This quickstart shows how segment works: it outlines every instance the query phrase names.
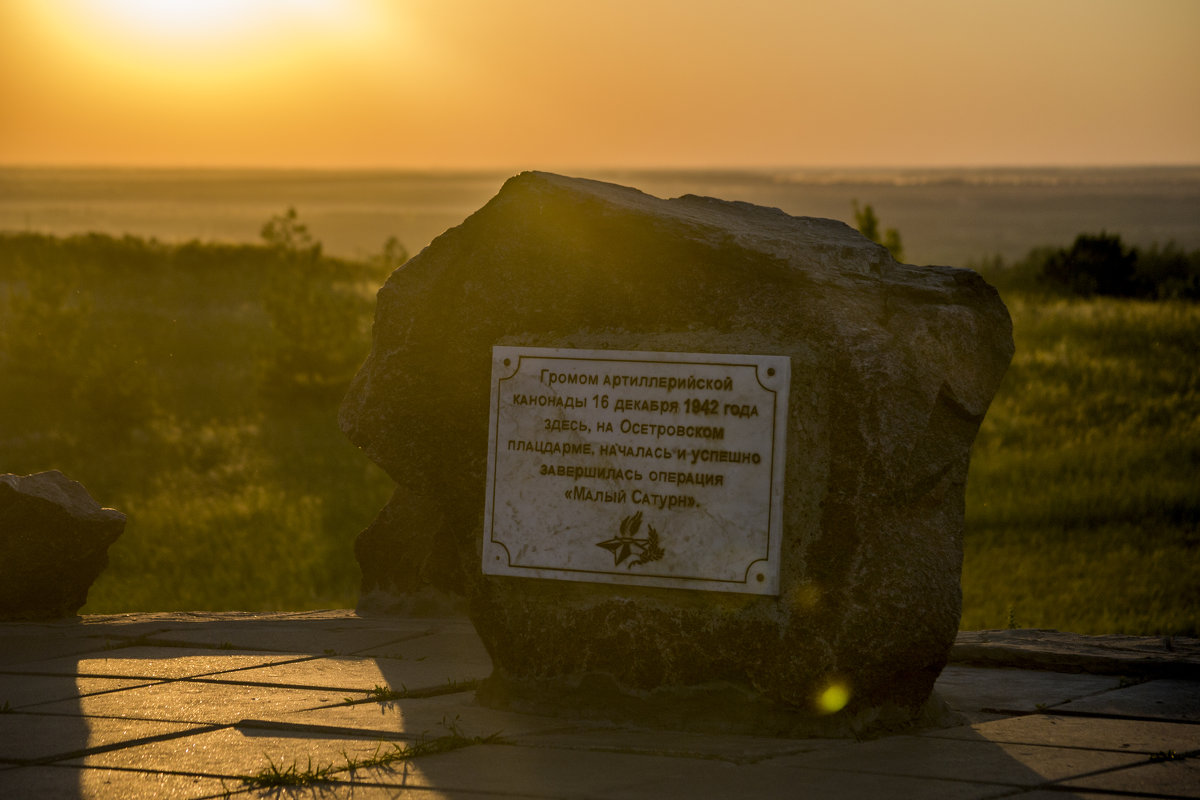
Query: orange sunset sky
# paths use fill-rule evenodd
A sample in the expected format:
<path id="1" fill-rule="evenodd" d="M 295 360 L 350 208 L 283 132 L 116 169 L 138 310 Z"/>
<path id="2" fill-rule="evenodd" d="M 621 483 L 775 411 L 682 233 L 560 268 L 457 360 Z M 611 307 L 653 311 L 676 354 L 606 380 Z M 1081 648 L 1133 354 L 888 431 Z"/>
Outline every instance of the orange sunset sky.
<path id="1" fill-rule="evenodd" d="M 729 0 L 43 0 L 0 0 L 0 165 L 247 166 L 451 168 L 1059 165 L 1200 164 L 1200 3 L 1196 0 Z"/>

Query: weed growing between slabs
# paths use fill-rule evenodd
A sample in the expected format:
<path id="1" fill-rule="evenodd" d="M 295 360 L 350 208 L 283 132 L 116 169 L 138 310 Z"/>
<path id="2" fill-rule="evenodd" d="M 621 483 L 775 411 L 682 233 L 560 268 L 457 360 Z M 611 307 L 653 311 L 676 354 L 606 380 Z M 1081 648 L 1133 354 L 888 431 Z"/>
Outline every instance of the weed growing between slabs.
<path id="1" fill-rule="evenodd" d="M 347 772 L 351 780 L 357 770 L 387 767 L 396 763 L 409 761 L 418 757 L 449 752 L 478 744 L 494 744 L 504 741 L 499 731 L 487 736 L 466 736 L 462 731 L 457 717 L 452 721 L 443 720 L 442 725 L 449 733 L 433 738 L 423 737 L 411 744 L 404 744 L 380 742 L 372 755 L 365 758 L 356 758 L 344 753 L 342 762 L 314 766 L 310 758 L 304 768 L 296 762 L 287 765 L 275 763 L 268 755 L 268 766 L 254 775 L 242 776 L 241 781 L 245 787 L 256 789 L 309 786 L 332 782 L 337 776 Z"/>

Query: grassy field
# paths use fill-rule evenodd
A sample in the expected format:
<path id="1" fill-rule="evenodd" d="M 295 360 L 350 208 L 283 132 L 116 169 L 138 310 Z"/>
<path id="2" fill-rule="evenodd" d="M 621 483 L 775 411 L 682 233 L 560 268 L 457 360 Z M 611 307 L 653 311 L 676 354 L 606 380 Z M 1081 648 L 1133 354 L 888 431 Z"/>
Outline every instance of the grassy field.
<path id="1" fill-rule="evenodd" d="M 368 346 L 373 293 L 391 266 L 384 257 L 365 264 L 326 258 L 309 246 L 164 245 L 133 238 L 91 236 L 62 239 L 25 234 L 0 237 L 0 471 L 27 473 L 55 467 L 84 483 L 97 499 L 130 515 L 125 535 L 110 549 L 110 565 L 93 587 L 85 613 L 149 610 L 277 610 L 354 606 L 359 579 L 352 540 L 386 501 L 391 482 L 344 439 L 334 421 L 338 401 Z M 1012 290 L 1005 295 L 1014 319 L 1017 355 L 975 444 L 968 494 L 963 628 L 1045 627 L 1091 633 L 1195 634 L 1200 618 L 1200 304 L 1107 300 L 1054 300 Z"/>
<path id="2" fill-rule="evenodd" d="M 963 628 L 1042 627 L 1089 633 L 1196 634 L 1200 619 L 1200 375 L 1200 304 L 1105 299 L 1065 300 L 1010 294 L 1005 298 L 1014 321 L 1015 357 L 974 445 L 967 498 Z"/>
<path id="3" fill-rule="evenodd" d="M 100 502 L 128 514 L 126 532 L 110 550 L 110 565 L 92 587 L 85 613 L 143 610 L 277 610 L 354 606 L 360 579 L 351 544 L 390 494 L 391 481 L 343 437 L 335 422 L 336 408 L 350 378 L 367 351 L 375 291 L 387 272 L 381 264 L 360 264 L 322 258 L 315 251 L 217 245 L 172 247 L 143 241 L 95 236 L 60 239 L 25 235 L 0 238 L 0 463 L 1 471 L 24 473 L 55 468 L 82 482 Z"/>

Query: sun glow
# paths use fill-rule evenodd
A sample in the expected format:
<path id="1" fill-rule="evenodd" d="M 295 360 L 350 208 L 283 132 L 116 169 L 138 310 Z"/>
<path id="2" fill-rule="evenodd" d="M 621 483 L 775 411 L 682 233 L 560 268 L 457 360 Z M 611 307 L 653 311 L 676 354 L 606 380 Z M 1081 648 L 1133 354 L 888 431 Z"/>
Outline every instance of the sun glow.
<path id="1" fill-rule="evenodd" d="M 76 153 L 62 158 L 87 163 L 85 150 L 116 149 L 116 162 L 174 165 L 307 163 L 326 158 L 334 162 L 350 140 L 384 128 L 359 124 L 365 115 L 390 114 L 424 85 L 410 77 L 427 59 L 409 3 L 381 0 L 0 0 L 0 102 L 6 121 L 0 128 L 0 161 L 29 146 L 52 141 Z"/>
<path id="2" fill-rule="evenodd" d="M 1137 4 L 1026 0 L 987 4 L 940 0 L 783 3 L 773 0 L 699 4 L 685 15 L 678 0 L 577 3 L 536 0 L 0 0 L 0 163 L 517 167 L 867 165 L 1197 163 L 1200 104 L 1183 102 L 1200 87 L 1200 51 L 1189 36 L 1200 24 L 1200 4 L 1191 0 L 1143 0 Z"/>
<path id="3" fill-rule="evenodd" d="M 168 37 L 174 39 L 219 38 L 262 23 L 263 4 L 247 3 L 240 0 L 93 0 L 89 3 L 91 13 L 98 22 L 138 35 L 152 37 Z"/>
<path id="4" fill-rule="evenodd" d="M 75 0 L 67 3 L 71 22 L 64 20 L 59 24 L 72 28 L 96 50 L 124 50 L 127 58 L 147 55 L 167 61 L 199 57 L 216 60 L 253 50 L 260 54 L 265 50 L 307 47 L 317 40 L 344 46 L 348 39 L 366 38 L 379 27 L 381 7 L 377 0 Z"/>
<path id="5" fill-rule="evenodd" d="M 89 75 L 93 84 L 119 86 L 127 96 L 140 96 L 161 107 L 163 98 L 189 96 L 193 104 L 201 96 L 217 94 L 234 103 L 270 84 L 286 94 L 291 87 L 320 80 L 321 70 L 328 71 L 330 55 L 343 65 L 379 49 L 377 40 L 398 18 L 379 0 L 62 0 L 36 7 L 49 35 L 74 65 L 60 64 L 61 71 Z"/>

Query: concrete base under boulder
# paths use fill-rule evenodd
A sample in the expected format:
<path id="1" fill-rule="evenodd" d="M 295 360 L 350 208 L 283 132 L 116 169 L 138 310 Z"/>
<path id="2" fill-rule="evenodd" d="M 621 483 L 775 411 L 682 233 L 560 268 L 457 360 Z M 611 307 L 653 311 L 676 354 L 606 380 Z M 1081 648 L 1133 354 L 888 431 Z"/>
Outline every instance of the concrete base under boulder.
<path id="1" fill-rule="evenodd" d="M 858 704 L 854 709 L 828 713 L 777 703 L 743 684 L 726 683 L 691 686 L 665 686 L 646 691 L 633 691 L 617 683 L 610 673 L 592 673 L 568 680 L 515 680 L 497 669 L 477 689 L 477 699 L 486 706 L 532 714 L 633 724 L 643 727 L 721 734 L 807 738 L 851 738 L 918 729 L 945 728 L 963 724 L 964 720 L 934 692 L 916 706 L 885 701 L 873 706 Z"/>
<path id="2" fill-rule="evenodd" d="M 898 265 L 885 250 L 838 221 L 792 217 L 778 210 L 699 197 L 659 200 L 627 187 L 529 172 L 511 179 L 491 202 L 394 273 L 379 294 L 372 352 L 343 403 L 340 421 L 345 432 L 396 480 L 399 490 L 358 545 L 365 605 L 401 608 L 430 593 L 461 593 L 497 671 L 480 692 L 481 701 L 565 713 L 643 716 L 687 728 L 741 719 L 746 729 L 808 736 L 895 726 L 937 717 L 927 701 L 959 628 L 964 486 L 971 442 L 1013 353 L 1010 319 L 995 290 L 970 270 Z M 499 345 L 542 348 L 779 356 L 790 360 L 778 595 L 763 595 L 489 575 L 481 569 L 488 462 L 492 347 Z M 639 508 L 611 510 L 629 520 Z"/>

